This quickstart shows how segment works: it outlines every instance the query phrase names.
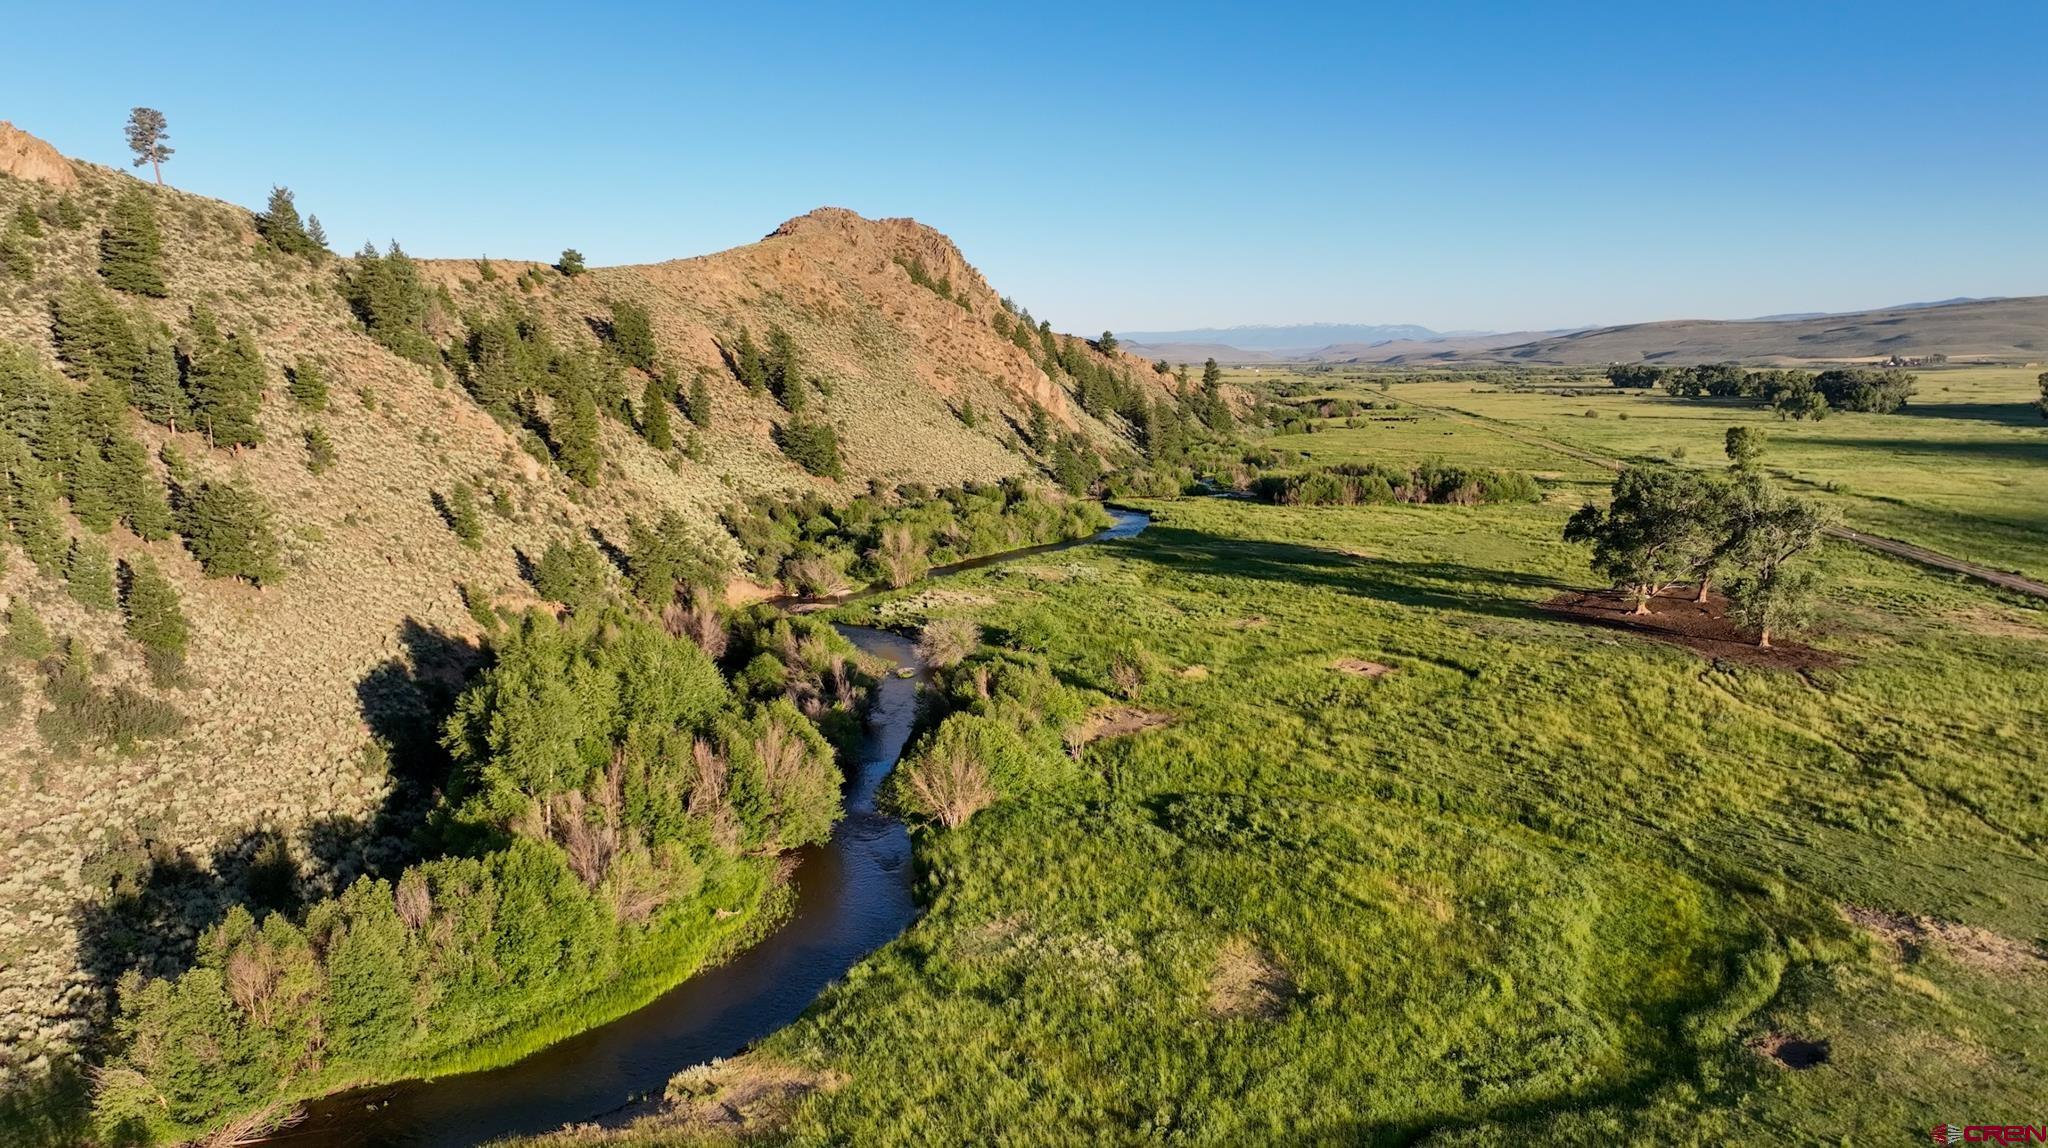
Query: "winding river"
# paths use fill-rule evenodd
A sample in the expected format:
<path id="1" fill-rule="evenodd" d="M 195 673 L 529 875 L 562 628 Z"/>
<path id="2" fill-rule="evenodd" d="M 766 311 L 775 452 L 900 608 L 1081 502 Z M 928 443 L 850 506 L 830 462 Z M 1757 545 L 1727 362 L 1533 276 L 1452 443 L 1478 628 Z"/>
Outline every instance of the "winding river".
<path id="1" fill-rule="evenodd" d="M 791 1022 L 860 959 L 899 935 L 914 919 L 911 848 L 905 827 L 876 808 L 876 791 L 904 748 L 916 720 L 917 694 L 927 676 L 910 639 L 881 630 L 843 625 L 837 628 L 856 646 L 910 673 L 884 676 L 876 692 L 861 753 L 844 789 L 845 816 L 826 845 L 801 851 L 792 878 L 796 901 L 792 915 L 765 938 L 721 964 L 700 972 L 643 1008 L 497 1069 L 344 1093 L 314 1102 L 303 1122 L 268 1141 L 300 1148 L 464 1148 L 505 1136 L 542 1133 L 569 1124 L 624 1114 L 642 1097 L 659 1094 L 670 1077 L 683 1067 L 734 1054 Z M 1135 536 L 1150 522 L 1142 513 L 1111 509 L 1114 525 L 1086 540 L 1014 551 L 937 568 L 933 577 L 1097 541 Z"/>

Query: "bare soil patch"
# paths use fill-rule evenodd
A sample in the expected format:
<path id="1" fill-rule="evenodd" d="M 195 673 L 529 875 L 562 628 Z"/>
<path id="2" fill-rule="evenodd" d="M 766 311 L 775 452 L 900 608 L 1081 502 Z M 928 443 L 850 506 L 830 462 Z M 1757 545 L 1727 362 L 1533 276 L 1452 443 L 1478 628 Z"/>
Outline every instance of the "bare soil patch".
<path id="1" fill-rule="evenodd" d="M 1967 967 L 2002 975 L 2017 975 L 2048 970 L 2048 956 L 2036 945 L 1980 928 L 1923 916 L 1911 916 L 1868 907 L 1844 906 L 1840 909 L 1844 918 L 1888 944 L 1896 959 L 1908 962 L 1915 961 L 1930 947 L 1939 949 L 1947 958 Z"/>
<path id="2" fill-rule="evenodd" d="M 1765 1057 L 1786 1068 L 1798 1070 L 1812 1069 L 1827 1062 L 1831 1057 L 1831 1043 L 1825 1039 L 1817 1040 L 1777 1033 L 1769 1033 L 1750 1042 L 1749 1047 L 1759 1055 Z"/>
<path id="3" fill-rule="evenodd" d="M 1332 668 L 1345 673 L 1368 678 L 1378 678 L 1394 672 L 1394 668 L 1384 664 L 1367 660 L 1346 657 L 1339 659 L 1332 664 Z"/>
<path id="4" fill-rule="evenodd" d="M 2048 641 L 2048 628 L 2037 624 L 2030 624 L 2025 615 L 1978 608 L 1949 613 L 1950 618 L 1973 632 L 1992 637 L 2012 637 Z"/>
<path id="5" fill-rule="evenodd" d="M 1214 1016 L 1221 1018 L 1277 1019 L 1295 994 L 1295 985 L 1291 976 L 1270 951 L 1247 938 L 1231 938 L 1220 949 L 1209 982 L 1208 1011 Z"/>
<path id="6" fill-rule="evenodd" d="M 1798 671 L 1835 666 L 1843 660 L 1836 655 L 1794 642 L 1776 641 L 1771 648 L 1759 647 L 1752 636 L 1727 617 L 1728 601 L 1715 594 L 1705 603 L 1696 603 L 1693 589 L 1674 588 L 1651 598 L 1649 615 L 1635 615 L 1633 595 L 1617 590 L 1569 592 L 1541 604 L 1543 611 L 1591 625 L 1622 630 L 1685 648 L 1708 658 L 1767 668 Z"/>
<path id="7" fill-rule="evenodd" d="M 802 1099 L 814 1092 L 832 1090 L 845 1082 L 843 1074 L 797 1066 L 756 1056 L 743 1056 L 686 1069 L 671 1079 L 665 1094 L 667 1106 L 656 1120 L 659 1125 L 695 1129 L 759 1130 L 781 1126 Z"/>
<path id="8" fill-rule="evenodd" d="M 1077 731 L 1077 744 L 1085 744 L 1105 738 L 1132 734 L 1169 725 L 1176 719 L 1174 714 L 1158 711 L 1152 711 L 1126 706 L 1117 706 L 1091 714 Z"/>

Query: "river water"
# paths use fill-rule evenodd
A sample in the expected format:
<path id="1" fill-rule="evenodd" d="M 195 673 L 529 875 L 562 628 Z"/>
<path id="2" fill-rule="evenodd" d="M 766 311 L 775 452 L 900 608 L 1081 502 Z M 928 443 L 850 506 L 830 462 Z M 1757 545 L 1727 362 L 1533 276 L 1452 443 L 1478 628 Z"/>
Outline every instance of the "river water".
<path id="1" fill-rule="evenodd" d="M 797 903 L 791 916 L 762 940 L 725 962 L 696 974 L 648 1005 L 617 1020 L 554 1044 L 506 1067 L 426 1081 L 411 1081 L 327 1097 L 310 1105 L 305 1120 L 268 1141 L 298 1148 L 463 1148 L 510 1135 L 534 1134 L 626 1112 L 643 1097 L 659 1094 L 671 1076 L 684 1067 L 733 1054 L 795 1020 L 821 993 L 863 957 L 899 935 L 914 919 L 911 848 L 904 826 L 876 810 L 876 793 L 912 733 L 925 671 L 909 638 L 866 627 L 837 627 L 855 646 L 911 673 L 885 676 L 878 685 L 861 752 L 844 791 L 845 816 L 826 845 L 802 850 L 791 878 Z M 1085 542 L 1133 537 L 1150 522 L 1144 514 L 1112 509 L 1113 525 Z M 936 576 L 1081 544 L 1077 541 L 962 562 L 931 572 Z"/>

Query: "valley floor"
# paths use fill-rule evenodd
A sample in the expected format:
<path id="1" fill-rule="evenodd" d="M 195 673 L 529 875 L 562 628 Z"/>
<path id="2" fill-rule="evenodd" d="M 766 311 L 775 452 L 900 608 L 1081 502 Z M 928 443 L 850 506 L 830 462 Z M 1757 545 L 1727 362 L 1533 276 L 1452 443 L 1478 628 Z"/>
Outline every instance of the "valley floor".
<path id="1" fill-rule="evenodd" d="M 753 1136 L 795 1143 L 1487 1143 L 1621 1141 L 1905 1142 L 1937 1123 L 2036 1120 L 2048 1095 L 2048 1043 L 2034 1021 L 2048 1011 L 2048 887 L 2040 699 L 2048 689 L 2048 618 L 2035 604 L 1837 543 L 1819 554 L 1830 603 L 1810 642 L 1831 657 L 1796 672 L 1721 660 L 1539 609 L 1589 580 L 1582 552 L 1557 540 L 1572 498 L 1533 507 L 1280 508 L 1208 499 L 1168 503 L 1141 537 L 960 575 L 940 595 L 912 590 L 842 611 L 848 618 L 911 626 L 934 613 L 972 616 L 1000 659 L 1041 663 L 1132 732 L 1087 743 L 1073 784 L 1007 797 L 956 831 L 918 836 L 922 920 L 747 1058 L 679 1077 L 670 1112 L 622 1131 L 570 1133 L 568 1139 L 681 1144 Z M 1133 692 L 1112 685 L 1112 659 L 1135 651 L 1150 672 Z"/>

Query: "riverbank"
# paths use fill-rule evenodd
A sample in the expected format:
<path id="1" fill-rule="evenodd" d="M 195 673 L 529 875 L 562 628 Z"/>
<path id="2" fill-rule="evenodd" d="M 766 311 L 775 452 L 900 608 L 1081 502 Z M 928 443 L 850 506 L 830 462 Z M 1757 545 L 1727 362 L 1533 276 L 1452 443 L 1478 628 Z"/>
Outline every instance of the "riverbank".
<path id="1" fill-rule="evenodd" d="M 1004 790 L 957 829 L 917 831 L 919 924 L 861 964 L 842 990 L 723 1070 L 684 1074 L 660 1117 L 618 1133 L 570 1135 L 550 1143 L 669 1144 L 733 1135 L 799 1143 L 1341 1143 L 1899 1139 L 1964 1109 L 2025 1110 L 2045 1048 L 2026 1019 L 2047 1011 L 2048 870 L 2038 858 L 2031 723 L 2048 671 L 2040 619 L 1989 592 L 1834 545 L 1814 559 L 1837 592 L 1815 645 L 1848 657 L 1804 676 L 1737 664 L 1705 665 L 1691 652 L 1550 617 L 1542 603 L 1587 578 L 1584 553 L 1557 540 L 1569 506 L 1291 508 L 1184 500 L 1131 543 L 963 574 L 940 596 L 912 590 L 841 608 L 911 629 L 931 617 L 972 620 L 984 643 L 936 683 L 959 711 L 1002 723 L 1048 714 L 1083 731 L 1098 716 L 1136 710 L 1159 718 L 1072 748 L 1071 769 L 1042 787 Z M 1929 838 L 1978 842 L 1928 863 Z"/>

